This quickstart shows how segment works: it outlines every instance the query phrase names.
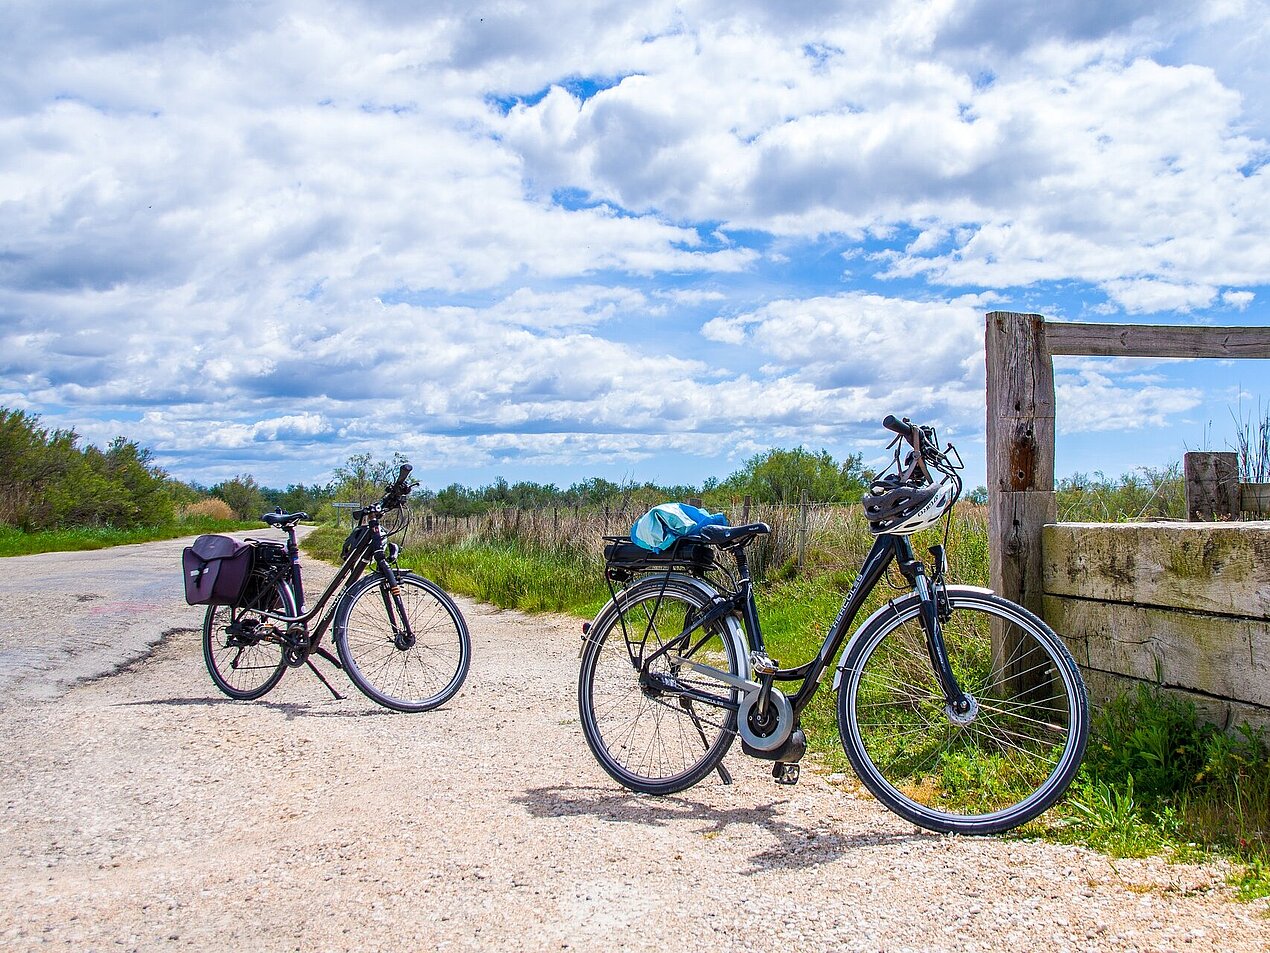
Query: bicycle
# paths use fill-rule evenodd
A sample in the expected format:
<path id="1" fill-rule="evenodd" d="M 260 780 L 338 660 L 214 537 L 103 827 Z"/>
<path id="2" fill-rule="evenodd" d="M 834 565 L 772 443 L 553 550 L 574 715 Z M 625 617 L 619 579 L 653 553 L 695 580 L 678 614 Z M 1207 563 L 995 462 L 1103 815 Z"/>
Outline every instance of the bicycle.
<path id="1" fill-rule="evenodd" d="M 400 546 L 387 538 L 404 530 L 409 518 L 404 505 L 413 485 L 408 478 L 411 467 L 405 464 L 379 501 L 352 512 L 357 523 L 343 545 L 341 568 L 311 608 L 307 609 L 295 526 L 309 517 L 307 513 L 269 513 L 260 517 L 266 524 L 287 534 L 286 544 L 255 540 L 254 562 L 243 597 L 233 605 L 209 605 L 203 625 L 204 659 L 214 684 L 229 697 L 242 700 L 260 699 L 277 685 L 288 669 L 306 665 L 337 699 L 342 697 L 311 661 L 315 654 L 343 670 L 362 693 L 384 707 L 403 712 L 429 711 L 447 702 L 462 688 L 470 663 L 470 638 L 464 618 L 454 601 L 435 583 L 396 566 Z M 338 658 L 321 645 L 322 636 L 332 627 Z"/>
<path id="2" fill-rule="evenodd" d="M 795 784 L 807 741 L 798 721 L 834 660 L 837 721 L 846 756 L 862 784 L 888 808 L 920 827 L 946 833 L 989 834 L 1015 828 L 1052 806 L 1071 783 L 1083 757 L 1089 730 L 1088 698 L 1080 672 L 1059 637 L 1039 617 L 984 588 L 949 584 L 946 545 L 932 545 L 930 569 L 915 554 L 910 534 L 949 518 L 961 488 L 961 461 L 951 443 L 941 452 L 935 431 L 889 415 L 882 424 L 895 434 L 895 472 L 874 481 L 864 507 L 875 539 L 815 658 L 784 669 L 767 655 L 745 548 L 771 529 L 764 523 L 706 527 L 680 539 L 665 553 L 653 554 L 620 537 L 606 537 L 606 571 L 613 598 L 583 630 L 578 696 L 583 732 L 592 752 L 609 776 L 636 792 L 663 795 L 685 790 L 716 770 L 724 784 L 732 781 L 722 761 L 739 734 L 745 754 L 773 761 L 776 781 Z M 867 597 L 895 565 L 907 590 L 869 615 L 845 640 Z M 736 569 L 724 568 L 715 553 L 731 554 Z M 784 692 L 775 682 L 797 682 L 796 691 Z"/>

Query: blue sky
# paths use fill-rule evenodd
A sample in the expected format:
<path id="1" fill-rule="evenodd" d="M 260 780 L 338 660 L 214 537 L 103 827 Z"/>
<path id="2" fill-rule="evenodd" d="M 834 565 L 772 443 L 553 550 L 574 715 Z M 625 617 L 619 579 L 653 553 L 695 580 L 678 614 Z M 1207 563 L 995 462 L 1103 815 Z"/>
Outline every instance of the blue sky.
<path id="1" fill-rule="evenodd" d="M 1185 2 L 726 2 L 166 2 L 15 2 L 0 10 L 0 401 L 102 444 L 120 432 L 146 445 L 174 476 L 209 483 L 244 472 L 269 485 L 321 481 L 353 452 L 405 453 L 428 485 L 528 479 L 565 485 L 590 476 L 679 483 L 726 475 L 758 451 L 800 445 L 882 462 L 886 412 L 935 423 L 962 448 L 972 483 L 983 481 L 983 316 L 989 310 L 1036 311 L 1056 320 L 1270 326 L 1270 10 L 1265 0 Z M 1233 440 L 1236 416 L 1270 406 L 1267 369 L 1261 362 L 1059 360 L 1058 470 L 1118 474 Z"/>

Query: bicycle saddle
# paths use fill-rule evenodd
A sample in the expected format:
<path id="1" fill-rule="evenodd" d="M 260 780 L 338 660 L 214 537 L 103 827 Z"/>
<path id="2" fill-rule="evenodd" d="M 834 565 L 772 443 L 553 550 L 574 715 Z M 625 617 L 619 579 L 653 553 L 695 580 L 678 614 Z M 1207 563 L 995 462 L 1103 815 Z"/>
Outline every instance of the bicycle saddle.
<path id="1" fill-rule="evenodd" d="M 273 513 L 266 513 L 261 516 L 261 520 L 271 527 L 277 527 L 294 526 L 297 522 L 306 521 L 311 518 L 306 512 L 288 513 L 283 513 L 280 509 Z"/>
<path id="2" fill-rule="evenodd" d="M 757 536 L 770 533 L 770 528 L 766 523 L 758 522 L 740 526 L 708 525 L 692 535 L 683 537 L 684 540 L 698 541 L 723 548 L 730 548 L 744 546 Z"/>

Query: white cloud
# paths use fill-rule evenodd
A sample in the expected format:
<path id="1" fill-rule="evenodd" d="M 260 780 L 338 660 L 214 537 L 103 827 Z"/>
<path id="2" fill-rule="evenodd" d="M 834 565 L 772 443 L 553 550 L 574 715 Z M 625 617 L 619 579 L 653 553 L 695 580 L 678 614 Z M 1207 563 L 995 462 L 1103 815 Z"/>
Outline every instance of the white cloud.
<path id="1" fill-rule="evenodd" d="M 1150 426 L 1160 427 L 1169 422 L 1170 418 L 1199 406 L 1203 398 L 1203 394 L 1192 388 L 1173 388 L 1152 384 L 1128 387 L 1120 385 L 1109 375 L 1089 367 L 1074 373 L 1056 373 L 1056 426 L 1059 433 L 1068 435 L 1098 431 L 1131 431 Z"/>
<path id="2" fill-rule="evenodd" d="M 1270 212 L 1264 101 L 1265 4 L 1076 4 L 1020 9 L 993 0 L 956 4 L 834 2 L 775 7 L 763 0 L 566 4 L 275 2 L 241 5 L 43 2 L 10 4 L 12 28 L 0 48 L 0 395 L 97 440 L 127 432 L 186 475 L 238 473 L 266 452 L 283 466 L 399 443 L 448 461 L 650 459 L 668 447 L 685 454 L 819 440 L 847 447 L 887 412 L 924 413 L 971 432 L 982 415 L 982 310 L 1037 283 L 1076 284 L 1086 307 L 1149 315 L 1221 306 L 1254 315 L 1270 266 L 1261 232 Z M 1070 385 L 1125 401 L 1163 419 L 1185 403 L 1161 385 L 1110 378 Z M 1233 37 L 1229 62 L 1206 35 Z"/>
<path id="3" fill-rule="evenodd" d="M 1256 297 L 1254 292 L 1244 290 L 1240 291 L 1231 290 L 1222 293 L 1221 297 L 1223 302 L 1228 306 L 1240 311 L 1246 310 Z"/>

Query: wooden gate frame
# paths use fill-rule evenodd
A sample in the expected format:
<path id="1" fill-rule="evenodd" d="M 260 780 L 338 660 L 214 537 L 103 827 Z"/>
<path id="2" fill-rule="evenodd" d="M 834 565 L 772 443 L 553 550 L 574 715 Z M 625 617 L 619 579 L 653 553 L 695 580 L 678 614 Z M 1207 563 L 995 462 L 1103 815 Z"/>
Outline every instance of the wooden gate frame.
<path id="1" fill-rule="evenodd" d="M 1053 355 L 1173 358 L 1270 358 L 1270 327 L 1192 327 L 1169 325 L 1084 324 L 1047 321 L 1042 315 L 997 311 L 986 314 L 985 353 L 987 372 L 987 485 L 989 493 L 990 585 L 1000 594 L 1042 615 L 1042 527 L 1057 520 L 1055 485 L 1055 403 Z"/>

